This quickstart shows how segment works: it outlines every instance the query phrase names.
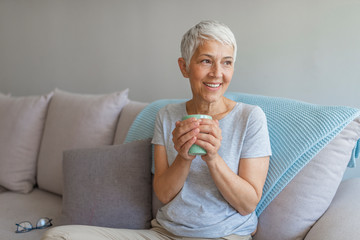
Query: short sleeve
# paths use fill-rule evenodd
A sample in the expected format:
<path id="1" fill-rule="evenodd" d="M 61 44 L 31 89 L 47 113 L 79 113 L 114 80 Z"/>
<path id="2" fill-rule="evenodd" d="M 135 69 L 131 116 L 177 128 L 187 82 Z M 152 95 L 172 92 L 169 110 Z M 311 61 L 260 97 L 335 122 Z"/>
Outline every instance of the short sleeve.
<path id="1" fill-rule="evenodd" d="M 243 146 L 241 153 L 241 158 L 252 158 L 270 156 L 271 154 L 271 148 L 266 116 L 260 107 L 255 107 L 250 114 L 248 119 L 244 141 Z"/>
<path id="2" fill-rule="evenodd" d="M 154 129 L 154 133 L 153 138 L 151 143 L 154 144 L 161 145 L 165 145 L 164 132 L 162 118 L 163 120 L 162 114 L 163 116 L 163 112 L 164 111 L 160 110 L 157 115 L 155 122 Z"/>

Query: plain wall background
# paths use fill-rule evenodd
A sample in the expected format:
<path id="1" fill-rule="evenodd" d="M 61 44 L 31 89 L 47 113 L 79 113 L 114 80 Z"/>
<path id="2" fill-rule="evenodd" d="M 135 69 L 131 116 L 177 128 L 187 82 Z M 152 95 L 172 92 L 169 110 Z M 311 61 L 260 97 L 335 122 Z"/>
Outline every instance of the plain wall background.
<path id="1" fill-rule="evenodd" d="M 179 1 L 161 0 L 142 1 L 136 0 L 0 0 L 0 92 L 7 93 L 17 96 L 46 94 L 56 88 L 79 93 L 106 93 L 129 88 L 131 99 L 139 101 L 151 101 L 162 98 L 187 98 L 191 96 L 188 80 L 183 78 L 177 66 L 177 59 L 180 55 L 179 45 L 182 35 L 192 26 L 203 19 L 215 19 L 226 23 L 233 31 L 237 39 L 238 47 L 238 56 L 235 66 L 235 73 L 228 91 L 236 91 L 273 96 L 292 98 L 318 104 L 360 106 L 360 0 L 272 0 L 231 0 L 225 1 L 183 0 Z M 347 171 L 345 178 L 360 175 L 360 169 Z"/>

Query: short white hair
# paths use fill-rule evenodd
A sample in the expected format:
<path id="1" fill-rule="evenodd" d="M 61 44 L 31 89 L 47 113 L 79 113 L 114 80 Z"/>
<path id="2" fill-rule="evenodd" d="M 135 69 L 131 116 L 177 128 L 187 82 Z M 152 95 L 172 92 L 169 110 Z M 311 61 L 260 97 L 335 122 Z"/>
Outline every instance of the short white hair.
<path id="1" fill-rule="evenodd" d="M 191 58 L 198 47 L 201 44 L 206 40 L 215 40 L 225 45 L 233 46 L 234 52 L 233 58 L 235 63 L 236 58 L 237 46 L 235 37 L 233 33 L 228 26 L 224 24 L 217 21 L 211 20 L 202 21 L 191 28 L 184 34 L 181 43 L 181 57 L 185 60 L 187 68 L 189 66 Z"/>

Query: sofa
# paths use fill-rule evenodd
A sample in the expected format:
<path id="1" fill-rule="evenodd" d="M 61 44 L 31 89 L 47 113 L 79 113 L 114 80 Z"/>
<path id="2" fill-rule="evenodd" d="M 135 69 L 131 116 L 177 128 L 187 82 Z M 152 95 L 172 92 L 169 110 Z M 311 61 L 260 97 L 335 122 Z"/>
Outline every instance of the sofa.
<path id="1" fill-rule="evenodd" d="M 162 205 L 152 191 L 152 154 L 151 137 L 130 141 L 128 136 L 129 129 L 137 128 L 135 122 L 150 104 L 128 99 L 128 89 L 108 94 L 88 94 L 72 93 L 56 89 L 52 92 L 42 96 L 13 97 L 9 94 L 0 94 L 0 240 L 25 239 L 40 239 L 46 229 L 37 229 L 24 233 L 15 233 L 17 223 L 28 220 L 35 227 L 38 219 L 45 217 L 51 219 L 52 226 L 68 224 L 80 224 L 109 227 L 139 229 L 148 228 L 158 209 Z M 294 173 L 287 183 L 259 214 L 259 224 L 254 239 L 258 240 L 269 239 L 283 240 L 302 239 L 308 240 L 325 239 L 357 239 L 360 234 L 360 230 L 357 226 L 360 219 L 360 177 L 342 181 L 350 160 L 359 157 L 360 140 L 360 117 L 355 109 L 352 118 L 317 151 L 311 155 L 311 159 Z M 327 107 L 316 108 L 316 115 L 320 120 Z M 296 133 L 292 133 L 294 141 L 298 144 Z M 298 114 L 303 120 L 309 116 Z M 280 104 L 276 109 L 284 107 Z M 310 130 L 317 132 L 316 128 Z"/>

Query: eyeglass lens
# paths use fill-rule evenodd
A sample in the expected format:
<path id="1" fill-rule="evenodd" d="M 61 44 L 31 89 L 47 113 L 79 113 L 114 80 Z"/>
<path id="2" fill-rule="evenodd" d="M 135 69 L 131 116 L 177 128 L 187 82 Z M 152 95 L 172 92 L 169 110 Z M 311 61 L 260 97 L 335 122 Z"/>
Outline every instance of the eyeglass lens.
<path id="1" fill-rule="evenodd" d="M 46 227 L 49 223 L 50 225 L 50 219 L 46 218 L 43 218 L 39 219 L 36 226 L 37 228 L 41 228 Z"/>
<path id="2" fill-rule="evenodd" d="M 33 227 L 32 226 L 30 222 L 22 222 L 16 225 L 18 226 L 17 228 L 17 232 L 26 232 L 32 230 Z"/>

